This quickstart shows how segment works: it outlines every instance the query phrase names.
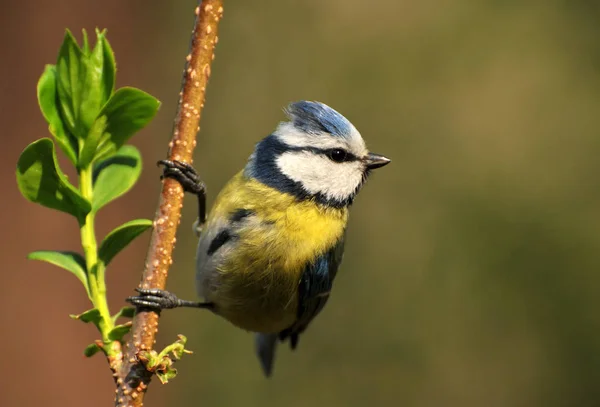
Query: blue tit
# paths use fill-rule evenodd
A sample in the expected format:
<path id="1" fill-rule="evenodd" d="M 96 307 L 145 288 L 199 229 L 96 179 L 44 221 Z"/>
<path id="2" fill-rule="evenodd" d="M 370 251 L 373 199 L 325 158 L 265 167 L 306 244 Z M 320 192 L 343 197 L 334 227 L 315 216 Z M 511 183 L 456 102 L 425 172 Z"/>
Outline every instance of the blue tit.
<path id="1" fill-rule="evenodd" d="M 342 258 L 349 208 L 371 171 L 390 163 L 388 158 L 368 151 L 359 132 L 345 117 L 321 102 L 299 101 L 285 109 L 290 121 L 280 123 L 273 133 L 258 142 L 245 167 L 231 179 L 219 194 L 209 215 L 205 221 L 204 187 L 191 166 L 179 162 L 161 161 L 165 166 L 163 176 L 176 178 L 187 191 L 199 196 L 199 222 L 201 230 L 197 249 L 196 278 L 198 292 L 204 302 L 183 301 L 167 291 L 137 289 L 141 295 L 127 299 L 136 306 L 164 309 L 182 306 L 206 308 L 223 317 L 239 328 L 256 333 L 256 350 L 266 377 L 271 374 L 277 342 L 289 340 L 292 349 L 296 348 L 300 336 L 328 301 L 336 274 Z"/>

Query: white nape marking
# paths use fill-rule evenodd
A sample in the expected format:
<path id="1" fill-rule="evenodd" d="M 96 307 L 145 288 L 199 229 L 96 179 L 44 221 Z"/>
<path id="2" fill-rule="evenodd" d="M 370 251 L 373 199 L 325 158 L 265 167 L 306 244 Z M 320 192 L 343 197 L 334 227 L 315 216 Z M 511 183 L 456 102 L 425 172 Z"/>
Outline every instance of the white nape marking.
<path id="1" fill-rule="evenodd" d="M 342 201 L 354 195 L 357 188 L 362 183 L 364 168 L 362 162 L 358 161 L 353 161 L 338 163 L 334 162 L 322 154 L 318 154 L 308 151 L 290 151 L 282 154 L 276 159 L 276 163 L 281 172 L 289 178 L 300 183 L 305 190 L 310 194 L 315 194 L 320 193 L 330 199 Z"/>
<path id="2" fill-rule="evenodd" d="M 309 147 L 321 149 L 328 149 L 341 148 L 349 151 L 358 157 L 366 155 L 368 151 L 360 134 L 353 126 L 351 129 L 351 134 L 347 137 L 333 136 L 327 133 L 315 134 L 309 134 L 295 127 L 292 122 L 281 122 L 273 134 L 277 137 L 285 144 L 292 147 Z"/>

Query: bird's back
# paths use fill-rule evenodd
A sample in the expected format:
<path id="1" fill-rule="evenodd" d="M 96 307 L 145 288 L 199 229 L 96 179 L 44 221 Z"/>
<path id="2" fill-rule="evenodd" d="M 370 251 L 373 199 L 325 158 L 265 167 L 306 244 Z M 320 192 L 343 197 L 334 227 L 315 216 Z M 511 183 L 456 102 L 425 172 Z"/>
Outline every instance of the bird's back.
<path id="1" fill-rule="evenodd" d="M 200 238 L 197 254 L 197 279 L 199 292 L 206 300 L 215 303 L 215 312 L 241 328 L 255 332 L 278 333 L 291 327 L 298 320 L 299 300 L 299 285 L 303 277 L 303 273 L 325 255 L 341 245 L 348 216 L 348 209 L 326 207 L 311 200 L 300 201 L 291 195 L 283 193 L 252 178 L 246 178 L 241 171 L 225 186 L 217 198 Z"/>

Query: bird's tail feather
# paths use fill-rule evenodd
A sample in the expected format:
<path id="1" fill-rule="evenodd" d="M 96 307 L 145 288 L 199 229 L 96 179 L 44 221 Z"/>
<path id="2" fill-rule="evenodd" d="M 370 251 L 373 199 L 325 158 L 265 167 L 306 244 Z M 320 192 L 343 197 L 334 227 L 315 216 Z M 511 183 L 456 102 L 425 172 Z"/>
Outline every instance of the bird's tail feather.
<path id="1" fill-rule="evenodd" d="M 271 375 L 274 361 L 278 337 L 277 334 L 269 334 L 257 333 L 255 340 L 256 351 L 264 373 L 267 378 Z"/>

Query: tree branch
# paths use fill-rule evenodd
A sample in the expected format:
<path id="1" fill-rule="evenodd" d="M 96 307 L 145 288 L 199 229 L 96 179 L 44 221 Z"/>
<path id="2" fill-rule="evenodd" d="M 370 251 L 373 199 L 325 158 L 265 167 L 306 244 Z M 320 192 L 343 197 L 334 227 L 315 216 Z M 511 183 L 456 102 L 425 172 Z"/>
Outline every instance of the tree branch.
<path id="1" fill-rule="evenodd" d="M 169 145 L 168 159 L 191 163 L 205 97 L 205 92 L 210 73 L 211 62 L 214 58 L 214 48 L 217 42 L 217 27 L 223 13 L 223 0 L 204 0 L 196 10 L 196 20 L 191 39 L 190 52 L 187 57 L 178 107 L 174 123 L 172 139 Z M 164 178 L 150 243 L 140 287 L 164 289 L 175 243 L 176 230 L 180 220 L 184 192 L 179 183 L 171 178 Z M 139 352 L 151 350 L 154 344 L 158 326 L 159 315 L 154 312 L 140 312 L 135 315 L 130 336 L 126 344 L 124 359 L 109 361 L 115 372 L 117 387 L 115 403 L 118 406 L 142 406 L 145 392 L 152 376 L 138 358 Z"/>

